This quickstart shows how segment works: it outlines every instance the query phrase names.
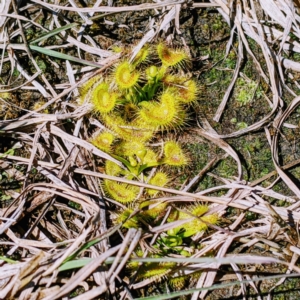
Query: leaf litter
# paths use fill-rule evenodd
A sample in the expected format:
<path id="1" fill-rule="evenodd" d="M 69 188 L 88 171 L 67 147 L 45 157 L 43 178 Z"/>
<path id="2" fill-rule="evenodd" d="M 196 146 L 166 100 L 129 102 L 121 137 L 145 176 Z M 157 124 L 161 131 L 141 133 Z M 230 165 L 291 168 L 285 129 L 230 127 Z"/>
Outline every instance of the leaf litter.
<path id="1" fill-rule="evenodd" d="M 290 124 L 290 117 L 296 114 L 299 103 L 296 74 L 300 70 L 297 60 L 300 50 L 299 11 L 298 2 L 255 0 L 232 1 L 212 0 L 208 2 L 170 1 L 122 5 L 109 0 L 107 5 L 98 1 L 84 8 L 72 0 L 60 5 L 34 0 L 20 8 L 14 0 L 0 3 L 1 73 L 1 93 L 10 92 L 20 94 L 32 89 L 35 99 L 43 99 L 40 106 L 33 110 L 27 103 L 24 107 L 1 96 L 1 108 L 5 106 L 0 126 L 0 133 L 9 145 L 2 145 L 1 163 L 2 177 L 14 170 L 22 174 L 22 183 L 18 189 L 8 188 L 1 191 L 1 199 L 11 198 L 9 205 L 0 209 L 1 256 L 0 277 L 0 299 L 59 299 L 66 297 L 77 299 L 106 299 L 111 295 L 117 299 L 133 298 L 155 295 L 153 299 L 160 299 L 153 284 L 155 278 L 138 281 L 136 276 L 129 279 L 124 271 L 125 266 L 135 255 L 138 245 L 144 249 L 143 258 L 136 258 L 140 264 L 152 261 L 147 255 L 160 234 L 177 226 L 187 220 L 166 223 L 167 215 L 159 225 L 145 232 L 132 228 L 126 231 L 121 229 L 122 223 L 113 226 L 107 217 L 116 204 L 114 200 L 106 197 L 99 184 L 103 178 L 161 191 L 165 195 L 155 200 L 170 205 L 198 202 L 211 203 L 210 209 L 225 219 L 219 226 L 210 226 L 209 232 L 192 238 L 202 246 L 194 251 L 191 258 L 166 256 L 163 261 L 176 261 L 176 269 L 167 271 L 174 276 L 201 272 L 200 276 L 185 286 L 186 291 L 169 293 L 169 297 L 191 294 L 192 299 L 206 299 L 209 288 L 217 285 L 219 272 L 227 265 L 231 266 L 233 285 L 241 284 L 235 295 L 246 298 L 249 284 L 260 299 L 257 277 L 245 269 L 244 265 L 282 264 L 278 277 L 282 279 L 271 288 L 269 293 L 285 280 L 282 274 L 293 275 L 298 274 L 297 260 L 299 255 L 299 187 L 288 171 L 300 164 L 297 159 L 281 165 L 285 126 L 290 130 L 296 130 L 300 124 Z M 124 168 L 122 162 L 93 146 L 90 142 L 88 130 L 92 123 L 89 104 L 78 106 L 69 100 L 78 97 L 78 87 L 94 76 L 105 73 L 121 56 L 111 51 L 112 41 L 107 37 L 107 48 L 96 42 L 84 29 L 99 20 L 116 24 L 119 13 L 154 12 L 155 16 L 149 15 L 143 34 L 136 41 L 132 53 L 132 59 L 145 44 L 153 42 L 159 36 L 193 51 L 181 24 L 183 15 L 187 10 L 197 14 L 206 9 L 216 11 L 227 22 L 230 33 L 225 52 L 225 59 L 232 49 L 236 50 L 236 61 L 229 84 L 212 117 L 196 110 L 193 134 L 227 153 L 210 159 L 205 167 L 179 189 L 158 187 L 145 183 L 103 174 L 103 160 L 109 160 Z M 231 98 L 246 59 L 252 60 L 259 78 L 268 86 L 264 98 L 268 111 L 260 120 L 229 133 L 218 133 L 217 123 L 221 124 L 232 104 Z M 261 131 L 269 144 L 274 170 L 250 182 L 245 179 L 245 169 L 239 153 L 228 141 Z M 55 82 L 41 70 L 41 66 L 36 60 L 38 54 L 45 59 L 49 68 L 62 64 L 65 74 L 64 82 Z M 236 168 L 236 175 L 223 177 L 213 173 L 216 157 L 220 161 L 231 156 Z M 200 191 L 191 188 L 206 175 L 215 178 L 216 185 Z M 80 258 L 90 258 L 78 270 L 75 266 L 72 272 L 61 272 L 65 264 Z M 275 188 L 278 181 L 284 182 L 289 192 L 285 194 Z M 38 35 L 32 41 L 27 38 L 30 29 Z M 251 212 L 256 214 L 255 220 L 248 221 L 246 216 Z M 226 213 L 233 208 L 238 215 L 233 217 Z M 254 52 L 253 41 L 260 53 L 259 59 Z M 40 19 L 41 14 L 47 19 L 42 26 Z M 16 141 L 22 144 L 21 149 L 13 145 Z M 279 201 L 285 201 L 288 205 L 278 206 Z M 117 32 L 126 27 L 118 24 Z M 9 112 L 17 109 L 17 116 Z M 202 262 L 191 261 L 200 257 Z M 212 252 L 215 260 L 209 260 Z M 244 249 L 251 250 L 246 256 Z"/>

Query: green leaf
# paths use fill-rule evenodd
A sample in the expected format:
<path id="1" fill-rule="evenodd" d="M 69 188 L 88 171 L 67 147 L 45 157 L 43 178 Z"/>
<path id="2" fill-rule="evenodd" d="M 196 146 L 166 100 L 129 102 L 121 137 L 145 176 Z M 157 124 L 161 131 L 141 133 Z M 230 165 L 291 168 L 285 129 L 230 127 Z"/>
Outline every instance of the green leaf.
<path id="1" fill-rule="evenodd" d="M 163 164 L 164 163 L 160 163 L 158 162 L 156 163 L 152 163 L 141 165 L 139 169 L 139 173 L 138 174 L 142 173 L 145 169 L 150 168 L 156 167 Z"/>
<path id="2" fill-rule="evenodd" d="M 39 42 L 43 41 L 55 35 L 57 35 L 61 32 L 69 29 L 74 27 L 80 23 L 77 22 L 73 22 L 75 23 L 71 23 L 64 26 L 60 27 L 48 32 L 47 33 L 42 35 L 38 38 L 30 42 L 30 45 L 35 44 Z"/>
<path id="3" fill-rule="evenodd" d="M 57 35 L 61 32 L 72 28 L 85 22 L 82 20 L 80 21 L 71 23 L 61 27 L 57 28 L 42 35 L 38 38 L 30 42 L 30 45 L 35 44 L 41 41 L 43 41 L 55 35 Z M 95 16 L 90 18 L 89 20 L 93 21 L 94 20 L 100 19 L 106 16 L 111 15 L 117 13 L 115 12 L 110 12 L 112 13 L 107 13 Z"/>
<path id="4" fill-rule="evenodd" d="M 58 271 L 64 271 L 73 269 L 77 269 L 83 267 L 87 264 L 93 259 L 91 258 L 83 258 L 81 259 L 68 261 L 59 267 Z"/>
<path id="5" fill-rule="evenodd" d="M 87 257 L 83 257 L 83 258 L 72 260 L 65 263 L 58 268 L 58 270 L 59 272 L 66 271 L 74 269 L 78 269 L 83 267 L 90 263 L 94 258 Z M 117 258 L 113 256 L 106 259 L 104 263 L 107 265 L 111 265 L 115 260 Z M 120 260 L 122 259 L 121 257 Z"/>
<path id="6" fill-rule="evenodd" d="M 0 260 L 2 260 L 6 262 L 11 264 L 15 264 L 19 262 L 8 258 L 4 256 L 0 256 Z"/>
<path id="7" fill-rule="evenodd" d="M 76 251 L 68 257 L 66 258 L 61 267 L 67 262 L 75 259 L 80 253 L 94 245 L 98 243 L 104 239 L 108 237 L 121 228 L 122 224 L 119 224 L 110 229 L 102 235 L 92 240 L 87 242 L 84 244 Z"/>
<path id="8" fill-rule="evenodd" d="M 94 62 L 81 59 L 65 54 L 52 50 L 37 46 L 33 45 L 29 45 L 29 48 L 32 50 L 39 52 L 43 54 L 61 59 L 67 60 L 90 66 L 100 68 L 104 67 L 103 66 L 99 64 Z"/>
<path id="9" fill-rule="evenodd" d="M 137 168 L 138 167 L 133 167 L 130 163 L 130 162 L 123 158 L 117 155 L 113 154 L 111 154 L 112 157 L 118 160 L 124 164 L 128 169 L 131 173 L 135 174 L 137 172 L 135 172 Z"/>
<path id="10" fill-rule="evenodd" d="M 92 261 L 95 258 L 85 258 L 87 257 L 79 259 L 70 261 L 69 261 L 65 263 L 61 266 L 60 266 L 58 270 L 61 272 L 62 271 L 70 270 L 73 269 L 77 269 L 83 267 Z M 115 259 L 115 257 L 109 257 L 105 262 L 106 265 L 112 264 Z"/>
<path id="11" fill-rule="evenodd" d="M 13 148 L 8 150 L 4 153 L 0 153 L 0 158 L 2 158 L 8 155 L 14 155 L 14 149 Z"/>

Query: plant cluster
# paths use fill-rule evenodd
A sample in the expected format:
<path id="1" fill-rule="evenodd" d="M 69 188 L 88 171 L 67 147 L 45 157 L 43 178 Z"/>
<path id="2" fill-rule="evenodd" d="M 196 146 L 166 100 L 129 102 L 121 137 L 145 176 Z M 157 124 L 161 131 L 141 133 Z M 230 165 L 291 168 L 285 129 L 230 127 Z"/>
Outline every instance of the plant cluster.
<path id="1" fill-rule="evenodd" d="M 161 187 L 167 186 L 171 179 L 167 170 L 171 168 L 184 167 L 188 162 L 188 158 L 181 146 L 176 140 L 168 139 L 160 143 L 160 148 L 151 145 L 157 134 L 183 128 L 186 124 L 188 116 L 188 108 L 198 99 L 199 88 L 196 81 L 186 74 L 184 70 L 189 63 L 189 55 L 183 49 L 172 49 L 164 43 L 160 43 L 154 47 L 143 47 L 131 62 L 126 52 L 122 50 L 125 58 L 115 66 L 106 75 L 93 78 L 81 87 L 80 103 L 92 103 L 94 111 L 106 128 L 92 137 L 91 143 L 123 163 L 125 169 L 110 161 L 105 162 L 105 174 L 138 181 Z M 155 226 L 163 217 L 168 204 L 153 200 L 159 192 L 154 189 L 145 189 L 111 180 L 103 180 L 103 189 L 108 196 L 121 203 L 127 209 L 120 209 L 113 218 L 116 223 L 122 222 L 124 228 Z M 216 215 L 204 215 L 208 210 L 207 206 L 199 204 L 195 206 L 185 207 L 183 212 L 173 208 L 166 222 L 173 222 L 185 219 L 189 220 L 181 226 L 174 228 L 159 238 L 155 247 L 159 248 L 165 254 L 172 252 L 190 255 L 182 252 L 183 239 L 207 229 L 207 222 L 215 224 L 218 220 Z"/>
<path id="2" fill-rule="evenodd" d="M 249 79 L 239 78 L 237 81 L 235 89 L 236 89 L 235 94 L 235 98 L 240 107 L 248 104 L 253 100 L 255 96 L 259 98 L 262 94 L 262 92 L 257 83 Z"/>
<path id="3" fill-rule="evenodd" d="M 128 263 L 127 267 L 131 274 L 136 277 L 137 280 L 152 280 L 159 281 L 163 278 L 167 280 L 171 288 L 175 290 L 181 290 L 188 284 L 198 279 L 201 273 L 200 271 L 191 272 L 188 274 L 183 274 L 179 269 L 176 263 L 167 261 L 159 263 L 157 262 L 153 262 L 145 263 L 142 265 L 137 261 L 134 260 Z M 135 252 L 135 258 L 141 258 L 145 255 L 141 248 L 137 248 Z M 159 255 L 154 254 L 152 255 L 148 255 L 152 258 L 159 258 Z"/>

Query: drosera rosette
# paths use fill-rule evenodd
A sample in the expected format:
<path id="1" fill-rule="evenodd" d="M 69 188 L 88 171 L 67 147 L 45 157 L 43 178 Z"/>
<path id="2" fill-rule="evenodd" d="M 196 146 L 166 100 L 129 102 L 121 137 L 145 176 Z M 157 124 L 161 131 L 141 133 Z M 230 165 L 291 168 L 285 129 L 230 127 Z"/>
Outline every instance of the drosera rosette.
<path id="1" fill-rule="evenodd" d="M 154 175 L 149 181 L 148 183 L 152 185 L 158 186 L 159 187 L 163 187 L 167 185 L 170 181 L 171 180 L 168 175 L 165 172 L 159 171 L 154 174 Z M 159 192 L 158 190 L 152 189 L 146 189 L 147 194 L 152 197 L 155 197 Z"/>
<path id="2" fill-rule="evenodd" d="M 123 104 L 122 108 L 123 112 L 122 113 L 123 119 L 128 121 L 130 122 L 134 120 L 138 110 L 138 106 L 135 104 L 131 102 L 127 102 Z"/>
<path id="3" fill-rule="evenodd" d="M 141 215 L 147 220 L 154 220 L 162 216 L 167 206 L 167 204 L 166 202 L 162 202 L 158 200 L 145 200 L 147 201 L 143 201 L 140 205 L 140 209 L 142 209 Z"/>
<path id="4" fill-rule="evenodd" d="M 171 273 L 174 268 L 176 267 L 176 263 L 172 262 L 164 262 L 160 263 L 154 262 L 150 262 L 148 263 L 144 263 L 140 265 L 136 263 L 129 263 L 127 266 L 133 276 L 139 281 L 149 279 L 153 281 L 159 282 L 164 279 L 167 279 L 167 275 Z M 159 256 L 155 256 L 158 257 L 159 259 Z"/>
<path id="5" fill-rule="evenodd" d="M 172 89 L 175 96 L 176 100 L 182 103 L 182 104 L 189 105 L 194 103 L 197 101 L 200 89 L 200 88 L 196 81 L 186 76 L 178 76 L 171 74 L 167 74 L 163 79 L 164 86 L 165 86 L 170 89 Z"/>
<path id="6" fill-rule="evenodd" d="M 132 142 L 125 141 L 121 141 L 115 148 L 115 157 L 124 163 L 133 174 L 133 175 L 138 176 L 141 172 L 139 171 L 141 164 L 141 160 L 140 156 L 142 156 L 143 157 L 146 150 L 145 146 L 143 143 L 136 141 L 130 141 Z"/>
<path id="7" fill-rule="evenodd" d="M 168 140 L 163 143 L 163 148 L 160 155 L 153 150 L 153 146 L 149 142 L 156 139 L 157 133 L 164 132 L 163 135 L 167 135 L 171 131 L 183 128 L 187 122 L 189 105 L 197 100 L 198 88 L 196 81 L 189 77 L 183 68 L 190 60 L 189 54 L 184 50 L 179 48 L 175 49 L 162 42 L 155 47 L 147 46 L 142 48 L 131 62 L 128 49 L 121 49 L 124 59 L 118 63 L 104 74 L 91 79 L 80 88 L 80 103 L 91 102 L 97 116 L 106 129 L 92 137 L 91 142 L 98 148 L 108 153 L 123 164 L 125 169 L 109 161 L 105 162 L 105 173 L 109 175 L 147 183 L 159 187 L 167 186 L 171 181 L 168 174 L 161 170 L 159 166 L 176 168 L 186 166 L 189 160 L 181 146 L 177 141 Z M 126 223 L 125 228 L 134 227 L 144 225 L 139 218 L 143 216 L 150 226 L 163 215 L 166 205 L 162 204 L 140 208 L 141 212 L 131 221 L 124 221 L 131 214 L 133 205 L 137 205 L 142 201 L 153 200 L 158 194 L 157 189 L 142 188 L 112 180 L 105 179 L 102 184 L 105 194 L 129 209 L 119 210 L 119 221 Z M 154 173 L 153 178 L 149 175 Z"/>
<path id="8" fill-rule="evenodd" d="M 188 80 L 183 81 L 179 87 L 177 87 L 178 92 L 177 99 L 183 103 L 188 104 L 194 103 L 197 99 L 198 98 L 199 88 L 196 83 L 195 80 L 190 79 L 186 79 Z"/>
<path id="9" fill-rule="evenodd" d="M 190 61 L 190 57 L 186 50 L 182 48 L 174 49 L 173 49 L 165 43 L 164 42 L 160 42 L 156 47 L 158 56 L 161 61 L 163 66 L 168 67 L 175 67 L 175 68 L 179 67 L 181 68 Z"/>
<path id="10" fill-rule="evenodd" d="M 210 208 L 206 205 L 200 204 L 198 203 L 187 208 L 181 209 L 174 212 L 169 216 L 168 222 L 171 222 L 179 220 L 190 220 L 185 223 L 179 226 L 172 229 L 168 230 L 168 235 L 173 236 L 179 236 L 182 238 L 186 238 L 194 235 L 199 232 L 202 232 L 207 230 L 210 224 L 215 226 L 219 220 L 219 216 L 216 214 L 207 214 Z"/>
<path id="11" fill-rule="evenodd" d="M 142 250 L 143 249 L 138 248 L 127 263 L 126 266 L 127 271 L 131 275 L 129 276 L 134 278 L 140 282 L 146 280 L 153 282 L 153 281 L 158 283 L 164 281 L 171 289 L 181 291 L 186 285 L 186 284 L 192 280 L 198 280 L 202 272 L 200 271 L 195 271 L 190 274 L 186 275 L 180 270 L 180 265 L 174 262 L 169 262 L 167 257 L 163 256 L 160 254 L 148 254 L 147 257 L 150 258 L 162 258 L 166 261 L 162 262 L 148 262 L 140 263 L 138 259 L 146 256 Z"/>
<path id="12" fill-rule="evenodd" d="M 157 82 L 157 81 L 162 78 L 158 78 L 159 72 L 159 68 L 157 66 L 153 65 L 152 65 L 147 68 L 146 68 L 145 72 L 146 78 L 148 81 L 148 83 L 153 83 Z"/>
<path id="13" fill-rule="evenodd" d="M 106 160 L 105 165 L 105 173 L 108 175 L 113 176 L 117 176 L 123 173 L 123 169 L 120 166 L 113 162 L 109 160 Z"/>
<path id="14" fill-rule="evenodd" d="M 158 154 L 153 150 L 149 148 L 146 148 L 146 152 L 144 154 L 142 158 L 141 156 L 142 162 L 142 164 L 150 167 L 158 166 L 160 164 L 159 161 Z"/>
<path id="15" fill-rule="evenodd" d="M 145 142 L 150 140 L 154 135 L 154 129 L 146 126 L 137 120 L 130 121 L 124 120 L 120 114 L 114 114 L 109 114 L 102 116 L 103 121 L 107 127 L 115 133 L 117 137 L 126 141 L 140 141 Z"/>
<path id="16" fill-rule="evenodd" d="M 138 269 L 137 276 L 137 280 L 139 280 L 150 279 L 155 281 L 159 281 L 166 277 L 173 269 L 175 266 L 176 268 L 176 263 L 170 262 L 166 262 L 164 263 L 145 263 Z"/>
<path id="17" fill-rule="evenodd" d="M 140 178 L 143 171 L 149 168 L 155 167 L 161 164 L 158 159 L 157 154 L 153 150 L 148 148 L 144 143 L 135 140 L 131 141 L 122 140 L 117 142 L 114 146 L 112 156 L 122 162 L 126 167 L 123 171 L 118 165 L 108 162 L 107 161 L 105 170 L 108 175 L 113 175 L 111 170 L 115 171 L 115 175 L 122 175 L 131 180 Z"/>
<path id="18" fill-rule="evenodd" d="M 145 150 L 146 152 L 146 148 L 144 143 L 137 141 L 132 141 L 130 142 L 126 141 L 122 141 L 117 145 L 115 149 L 115 153 L 116 155 L 123 156 L 127 157 L 137 155 L 137 157 L 140 153 L 144 153 Z"/>
<path id="19" fill-rule="evenodd" d="M 132 62 L 132 63 L 135 67 L 142 64 L 147 64 L 149 61 L 149 57 L 151 54 L 151 50 L 149 46 L 147 45 L 144 46 L 144 47 L 140 49 L 136 56 L 134 58 Z"/>
<path id="20" fill-rule="evenodd" d="M 181 275 L 179 270 L 177 269 L 181 267 L 176 263 L 167 261 L 167 257 L 164 257 L 165 262 L 148 262 L 140 263 L 137 259 L 145 257 L 143 250 L 139 248 L 135 250 L 135 254 L 131 256 L 131 260 L 127 261 L 126 268 L 132 278 L 133 276 L 137 281 L 141 281 L 148 280 L 156 282 L 160 282 L 164 281 L 174 290 L 182 290 L 190 279 L 190 276 L 195 277 L 193 272 L 191 276 L 191 275 Z M 147 257 L 152 258 L 162 258 L 163 256 L 156 254 L 148 254 Z"/>
<path id="21" fill-rule="evenodd" d="M 128 208 L 123 210 L 119 210 L 115 213 L 114 214 L 112 218 L 114 223 L 117 224 L 118 224 L 122 223 L 122 227 L 125 228 L 129 229 L 132 228 L 136 228 L 136 229 L 140 227 L 140 223 L 139 216 L 140 215 L 134 214 L 134 206 L 129 205 L 129 207 Z"/>
<path id="22" fill-rule="evenodd" d="M 167 72 L 167 69 L 153 65 L 151 65 L 145 69 L 144 75 L 144 79 L 147 80 L 143 87 L 142 88 L 143 96 L 143 100 L 146 101 L 152 100 L 158 92 L 162 89 L 163 85 L 163 81 L 162 80 L 164 76 Z"/>
<path id="23" fill-rule="evenodd" d="M 115 139 L 115 137 L 111 132 L 107 131 L 103 131 L 93 136 L 91 140 L 91 143 L 98 148 L 103 151 L 107 153 L 111 153 L 112 151 L 112 146 Z"/>
<path id="24" fill-rule="evenodd" d="M 107 114 L 113 111 L 117 104 L 118 96 L 119 95 L 115 92 L 111 91 L 108 83 L 104 82 L 102 82 L 94 87 L 91 92 L 90 98 L 96 112 L 98 112 L 101 114 Z"/>
<path id="25" fill-rule="evenodd" d="M 161 94 L 158 101 L 144 101 L 140 103 L 140 109 L 138 113 L 138 117 L 139 121 L 144 123 L 148 127 L 152 128 L 155 130 L 165 130 L 177 128 L 178 124 L 182 124 L 185 120 L 181 120 L 182 116 L 180 113 L 183 109 L 178 102 L 175 97 L 173 93 L 172 94 L 168 89 Z"/>
<path id="26" fill-rule="evenodd" d="M 120 183 L 116 181 L 106 179 L 105 178 L 103 187 L 105 192 L 115 200 L 123 204 L 127 204 L 131 203 L 136 200 L 137 197 L 139 193 L 139 187 L 133 185 L 122 183 Z"/>
<path id="27" fill-rule="evenodd" d="M 163 150 L 164 156 L 162 160 L 162 164 L 163 163 L 170 166 L 180 167 L 184 166 L 188 163 L 188 159 L 183 150 L 178 142 L 171 140 L 164 142 Z"/>
<path id="28" fill-rule="evenodd" d="M 79 97 L 77 100 L 78 104 L 82 105 L 86 102 L 89 102 L 90 100 L 90 94 L 94 85 L 96 85 L 102 82 L 102 79 L 100 75 L 98 75 L 93 77 L 79 87 Z"/>
<path id="29" fill-rule="evenodd" d="M 117 65 L 113 73 L 113 80 L 116 84 L 119 89 L 122 90 L 127 90 L 133 88 L 135 88 L 138 84 L 140 78 L 140 74 L 130 62 L 125 60 Z"/>
<path id="30" fill-rule="evenodd" d="M 106 194 L 107 194 L 117 201 L 124 204 L 133 202 L 136 198 L 139 192 L 139 187 L 133 185 L 122 183 L 115 181 L 106 179 L 104 182 L 103 187 Z M 136 174 L 133 174 L 132 170 L 128 169 L 123 169 L 115 163 L 107 160 L 105 164 L 105 174 L 112 176 L 123 176 L 128 179 L 132 179 L 136 177 Z"/>
<path id="31" fill-rule="evenodd" d="M 138 281 L 149 280 L 159 282 L 164 279 L 166 279 L 169 277 L 167 275 L 175 268 L 177 264 L 173 262 L 149 262 L 141 263 L 137 259 L 145 257 L 144 252 L 141 248 L 137 248 L 135 252 L 131 257 L 131 259 L 127 262 L 126 267 L 127 271 L 130 273 L 130 277 L 134 277 Z M 148 254 L 147 257 L 154 258 L 161 258 L 161 256 L 154 254 Z"/>

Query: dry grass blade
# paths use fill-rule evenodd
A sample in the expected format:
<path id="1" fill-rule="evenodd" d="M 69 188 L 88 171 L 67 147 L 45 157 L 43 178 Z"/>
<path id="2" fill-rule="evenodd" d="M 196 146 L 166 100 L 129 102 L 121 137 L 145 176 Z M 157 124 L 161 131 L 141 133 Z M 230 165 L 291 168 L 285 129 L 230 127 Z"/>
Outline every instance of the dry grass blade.
<path id="1" fill-rule="evenodd" d="M 0 7 L 1 16 L 0 19 L 0 27 L 2 27 L 6 21 L 6 15 L 8 12 L 11 5 L 11 1 L 4 1 L 6 2 L 1 2 Z"/>
<path id="2" fill-rule="evenodd" d="M 44 276 L 46 276 L 52 274 L 66 259 L 70 254 L 76 251 L 81 243 L 85 240 L 92 229 L 90 226 L 88 229 L 82 231 L 81 235 L 79 236 L 77 240 L 73 242 L 71 246 L 66 250 L 68 251 L 64 251 L 63 255 L 57 260 L 55 262 L 44 274 Z"/>
<path id="3" fill-rule="evenodd" d="M 184 0 L 180 0 L 174 1 L 170 0 L 162 3 L 153 4 L 151 3 L 147 3 L 139 5 L 130 6 L 116 7 L 104 6 L 100 7 L 84 8 L 76 8 L 46 3 L 42 1 L 38 0 L 33 0 L 33 2 L 45 7 L 54 8 L 70 11 L 81 12 L 86 13 L 91 12 L 95 13 L 96 12 L 117 12 L 132 11 L 136 11 L 154 9 L 167 6 L 173 6 L 175 5 L 184 3 Z"/>
<path id="4" fill-rule="evenodd" d="M 297 108 L 300 103 L 300 97 L 296 97 L 287 108 L 283 114 L 275 120 L 277 131 L 274 136 L 271 142 L 272 155 L 273 157 L 274 164 L 279 175 L 282 179 L 297 196 L 298 197 L 300 197 L 300 191 L 298 187 L 296 185 L 283 171 L 280 167 L 278 163 L 279 158 L 278 155 L 278 137 L 279 131 L 284 122 L 289 115 Z M 295 204 L 289 207 L 293 210 L 299 205 Z"/>
<path id="5" fill-rule="evenodd" d="M 249 200 L 237 198 L 235 201 L 231 201 L 230 202 L 231 198 L 221 197 L 212 197 L 202 196 L 203 192 L 198 194 L 189 193 L 173 189 L 165 188 L 144 183 L 125 179 L 114 176 L 111 176 L 101 173 L 94 172 L 81 169 L 75 169 L 74 172 L 80 174 L 106 179 L 113 180 L 120 182 L 142 187 L 146 188 L 155 189 L 169 193 L 178 195 L 182 196 L 176 200 L 180 202 L 185 201 L 207 201 L 212 203 L 216 203 L 252 211 L 264 215 L 268 214 L 268 209 L 264 205 L 253 202 L 249 202 Z M 287 220 L 289 217 L 289 212 L 286 208 L 282 207 L 273 207 L 275 210 L 283 219 Z M 22 161 L 27 163 L 28 160 L 22 158 L 7 156 L 7 158 L 15 159 L 18 161 Z M 294 211 L 293 216 L 296 221 L 300 220 L 300 213 Z M 59 167 L 58 165 L 46 163 L 41 162 L 41 164 L 50 167 L 55 168 Z M 240 188 L 244 188 L 244 186 L 232 185 L 231 187 L 229 184 L 228 189 L 240 187 Z M 252 188 L 245 186 L 245 188 L 250 189 L 256 190 L 256 188 Z M 171 198 L 170 202 L 176 201 L 175 199 Z M 78 201 L 75 197 L 72 201 Z M 58 191 L 54 193 L 59 194 Z M 225 186 L 220 187 L 223 189 Z"/>
<path id="6" fill-rule="evenodd" d="M 43 299 L 46 300 L 58 299 L 65 295 L 74 289 L 80 283 L 85 279 L 101 265 L 105 260 L 113 255 L 121 246 L 120 244 L 119 246 L 117 246 L 113 247 L 92 261 L 84 267 L 77 272 L 75 276 L 70 281 L 64 285 L 56 292 L 45 298 Z M 103 290 L 105 291 L 108 288 L 106 287 L 107 288 Z M 101 292 L 103 289 L 102 287 Z"/>
<path id="7" fill-rule="evenodd" d="M 239 38 L 238 55 L 238 59 L 235 68 L 232 80 L 225 93 L 221 103 L 218 108 L 218 109 L 214 117 L 214 121 L 219 122 L 220 119 L 227 102 L 238 77 L 241 66 L 241 64 L 244 58 L 243 55 L 243 46 L 240 35 L 237 37 Z M 235 23 L 240 23 L 241 21 L 241 7 L 238 3 L 237 6 L 237 11 L 235 19 Z M 234 28 L 231 30 L 235 30 L 235 26 Z"/>
<path id="8" fill-rule="evenodd" d="M 241 179 L 242 177 L 242 166 L 239 158 L 237 154 L 232 147 L 223 140 L 219 138 L 215 131 L 213 130 L 207 121 L 208 120 L 203 119 L 203 125 L 206 130 L 205 130 L 200 127 L 200 128 L 195 130 L 198 134 L 213 142 L 221 148 L 227 153 L 237 162 L 238 166 L 238 178 Z"/>

